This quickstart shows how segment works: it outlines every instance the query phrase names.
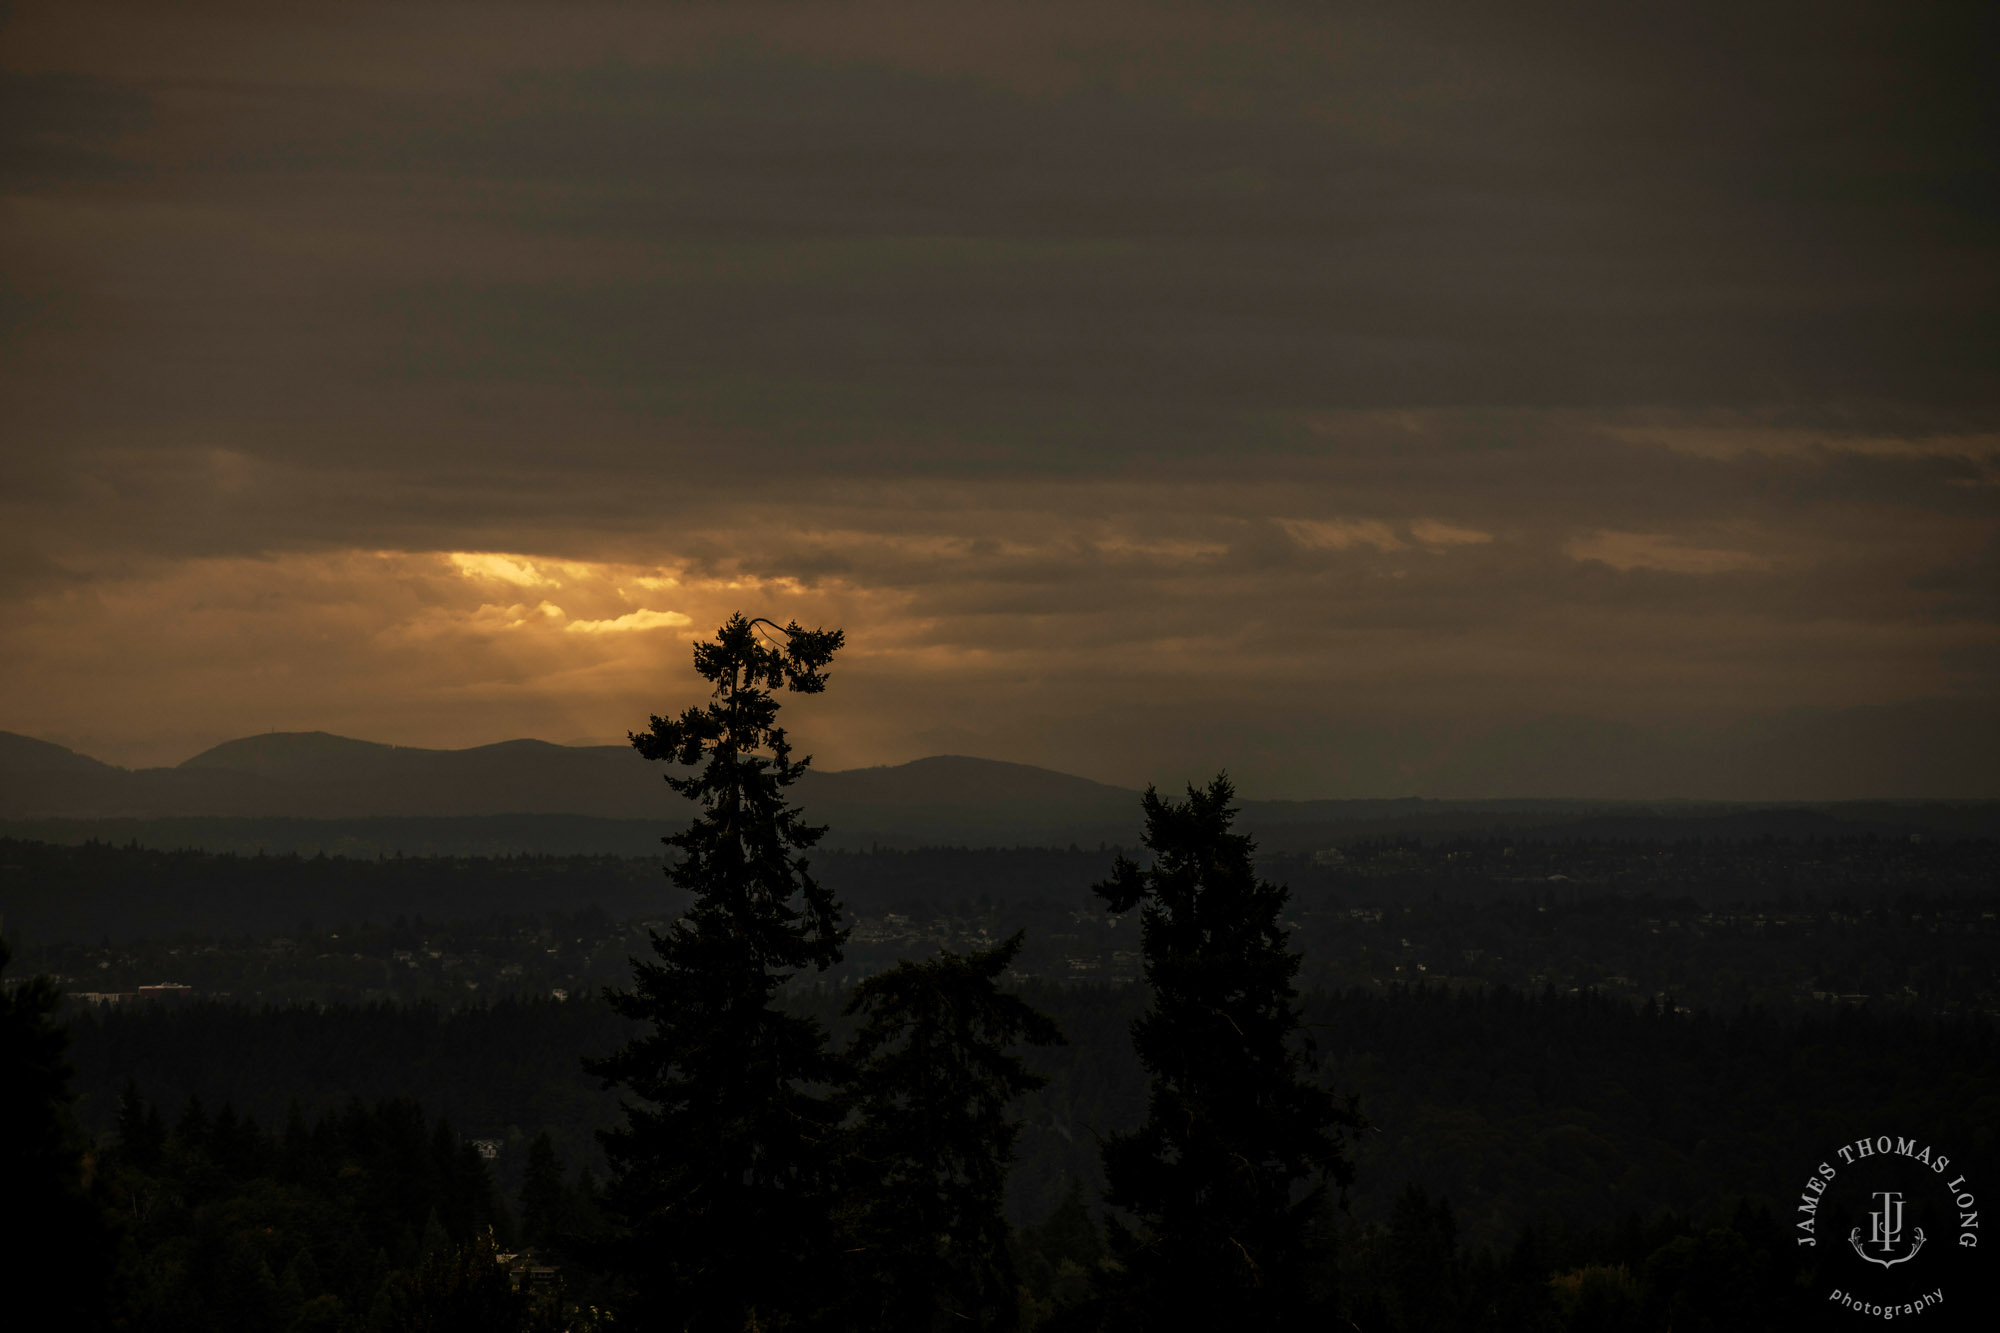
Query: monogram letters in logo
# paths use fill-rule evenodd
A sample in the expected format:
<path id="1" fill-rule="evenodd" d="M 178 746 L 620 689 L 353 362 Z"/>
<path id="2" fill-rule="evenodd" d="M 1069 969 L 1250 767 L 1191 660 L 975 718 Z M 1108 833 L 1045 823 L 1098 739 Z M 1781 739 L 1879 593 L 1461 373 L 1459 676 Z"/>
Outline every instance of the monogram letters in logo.
<path id="1" fill-rule="evenodd" d="M 1912 1229 L 1914 1238 L 1906 1252 L 1896 1252 L 1903 1239 L 1904 1202 L 1902 1192 L 1880 1191 L 1873 1195 L 1879 1206 L 1869 1213 L 1870 1231 L 1867 1241 L 1863 1241 L 1860 1228 L 1855 1226 L 1850 1235 L 1850 1242 L 1858 1255 L 1867 1262 L 1888 1268 L 1913 1258 L 1926 1241 L 1921 1227 Z"/>

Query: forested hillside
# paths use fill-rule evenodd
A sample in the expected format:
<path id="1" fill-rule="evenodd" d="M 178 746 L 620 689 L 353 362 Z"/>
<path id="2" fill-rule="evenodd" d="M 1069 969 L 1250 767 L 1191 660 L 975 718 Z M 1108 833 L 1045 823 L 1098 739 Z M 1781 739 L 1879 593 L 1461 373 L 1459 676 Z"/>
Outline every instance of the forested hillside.
<path id="1" fill-rule="evenodd" d="M 594 907 L 620 918 L 678 909 L 657 855 L 357 856 L 239 854 L 92 842 L 68 844 L 0 837 L 0 911 L 12 936 L 28 944 L 205 936 L 256 936 L 290 932 L 304 922 L 386 925 L 401 916 L 449 922 Z M 1707 907 L 1730 903 L 1866 903 L 1913 893 L 1942 898 L 1990 893 L 2000 881 L 2000 842 L 1984 839 L 1790 838 L 1760 837 L 1665 841 L 1624 837 L 1539 839 L 1508 834 L 1457 834 L 1441 839 L 1361 837 L 1308 854 L 1274 853 L 1260 858 L 1260 873 L 1291 888 L 1294 913 L 1386 904 L 1525 902 L 1537 905 L 1603 897 L 1688 899 Z M 852 913 L 965 913 L 968 904 L 1050 902 L 1073 908 L 1090 907 L 1089 885 L 1104 874 L 1117 847 L 817 850 L 814 868 Z"/>
<path id="2" fill-rule="evenodd" d="M 1319 1279 L 1369 1329 L 1508 1328 L 1666 1327 L 1672 1310 L 1740 1309 L 1744 1327 L 1772 1327 L 1813 1257 L 1787 1248 L 1788 1200 L 1817 1152 L 1879 1128 L 1921 1127 L 1984 1178 L 2000 1116 L 1995 847 L 1976 841 L 1538 842 L 1367 840 L 1312 856 L 1264 858 L 1262 872 L 1293 885 L 1286 923 L 1303 958 L 1302 1016 L 1317 1079 L 1365 1115 L 1347 1208 L 1323 1219 Z M 518 1244 L 530 1217 L 566 1216 L 567 1239 L 543 1233 L 574 1294 L 598 1290 L 584 1234 L 606 1166 L 596 1134 L 619 1123 L 618 1099 L 582 1068 L 633 1035 L 597 991 L 625 981 L 645 928 L 599 908 L 542 909 L 548 901 L 672 905 L 657 862 L 608 858 L 265 858 L 6 843 L 8 908 L 126 921 L 129 929 L 264 912 L 284 935 L 228 938 L 192 933 L 29 949 L 20 960 L 62 974 L 70 991 L 123 989 L 170 978 L 198 985 L 181 1003 L 72 1004 L 65 1012 L 80 1122 L 107 1153 L 105 1180 L 194 1203 L 128 1221 L 151 1276 L 120 1279 L 157 1304 L 243 1273 L 262 1327 L 303 1329 L 308 1309 L 382 1328 L 392 1303 L 478 1249 L 475 1215 Z M 1090 900 L 1109 851 L 973 851 L 827 853 L 815 860 L 857 924 L 842 966 L 781 992 L 782 1005 L 845 1040 L 854 981 L 893 962 L 1029 931 L 1008 988 L 1057 1023 L 1068 1044 L 1022 1053 L 1050 1083 L 1015 1103 L 1022 1126 L 1005 1197 L 1027 1328 L 1081 1309 L 1108 1257 L 1100 1143 L 1144 1119 L 1148 1094 L 1129 1028 L 1149 996 L 1135 966 L 1133 926 Z M 465 1174 L 449 1200 L 381 1204 L 334 1181 L 372 1181 L 404 1137 Z M 162 1154 L 148 1166 L 121 1159 L 127 1087 L 159 1112 Z M 376 1238 L 366 1263 L 324 1238 L 344 1229 Z M 333 1169 L 301 1166 L 302 1131 Z M 302 902 L 328 914 L 306 930 Z"/>
<path id="3" fill-rule="evenodd" d="M 1882 1114 L 1883 1088 L 1897 1088 L 1898 1113 L 1986 1156 L 2000 1128 L 2000 1037 L 1990 1020 L 1908 1020 L 1843 1008 L 1815 1018 L 1672 1013 L 1603 996 L 1409 989 L 1308 993 L 1304 1013 L 1329 1086 L 1358 1095 L 1374 1129 L 1361 1141 L 1355 1215 L 1382 1220 L 1407 1181 L 1450 1197 L 1471 1240 L 1496 1245 L 1544 1214 L 1579 1224 L 1615 1220 L 1634 1208 L 1711 1215 L 1744 1196 L 1781 1200 L 1791 1188 L 1800 1140 L 1843 1142 L 1857 1121 Z M 580 1058 L 614 1048 L 628 1028 L 597 1000 L 511 1001 L 447 1013 L 428 1006 L 255 1010 L 229 1004 L 78 1015 L 71 1023 L 83 1116 L 95 1130 L 110 1131 L 126 1079 L 169 1110 L 195 1096 L 275 1126 L 295 1098 L 311 1114 L 340 1108 L 351 1099 L 414 1098 L 473 1137 L 500 1139 L 499 1177 L 517 1181 L 527 1143 L 547 1130 L 573 1164 L 593 1160 L 592 1132 L 615 1119 L 615 1102 L 581 1071 Z M 1053 1081 L 1022 1104 L 1025 1128 L 1009 1196 L 1017 1223 L 1038 1218 L 1058 1204 L 1071 1174 L 1096 1181 L 1096 1137 L 1137 1123 L 1145 1097 L 1126 1029 L 1141 1000 L 1138 991 L 1037 985 L 1021 992 L 1061 1026 L 1070 1044 L 1027 1057 Z M 792 1004 L 839 1030 L 841 994 L 805 992 Z"/>

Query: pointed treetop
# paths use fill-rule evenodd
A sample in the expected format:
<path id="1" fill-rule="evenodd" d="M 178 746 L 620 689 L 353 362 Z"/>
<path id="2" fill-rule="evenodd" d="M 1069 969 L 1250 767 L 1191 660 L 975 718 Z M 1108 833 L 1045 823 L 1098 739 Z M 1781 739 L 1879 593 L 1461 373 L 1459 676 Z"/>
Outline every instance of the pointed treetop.
<path id="1" fill-rule="evenodd" d="M 768 692 L 782 688 L 811 695 L 824 691 L 829 676 L 825 668 L 844 643 L 843 630 L 807 630 L 794 621 L 782 627 L 765 618 L 748 619 L 738 611 L 718 631 L 713 641 L 696 644 L 693 651 L 696 672 L 714 685 L 712 701 L 704 708 L 685 708 L 678 720 L 652 716 L 647 731 L 627 734 L 633 746 L 648 759 L 690 766 L 717 749 L 739 754 L 769 744 L 777 753 L 777 766 L 782 782 L 796 776 L 783 730 L 775 725 L 779 707 Z M 668 774 L 667 782 L 684 795 L 696 796 L 700 785 Z"/>
<path id="2" fill-rule="evenodd" d="M 823 669 L 845 641 L 843 630 L 804 630 L 795 620 L 782 627 L 764 617 L 747 619 L 738 611 L 719 629 L 715 642 L 695 645 L 694 655 L 697 672 L 723 689 L 768 687 L 774 689 L 783 687 L 802 694 L 823 692 L 827 677 Z M 773 636 L 772 630 L 786 637 L 781 645 Z"/>

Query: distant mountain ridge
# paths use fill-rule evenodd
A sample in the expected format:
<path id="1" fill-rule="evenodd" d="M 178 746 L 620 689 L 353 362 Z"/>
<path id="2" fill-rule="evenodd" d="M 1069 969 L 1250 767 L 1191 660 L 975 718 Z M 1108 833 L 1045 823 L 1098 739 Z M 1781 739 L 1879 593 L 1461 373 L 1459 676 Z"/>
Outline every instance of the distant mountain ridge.
<path id="1" fill-rule="evenodd" d="M 317 732 L 271 733 L 224 742 L 171 768 L 125 770 L 33 738 L 0 732 L 0 819 L 340 818 L 566 815 L 679 822 L 688 807 L 662 783 L 663 770 L 625 746 L 563 746 L 537 740 L 517 740 L 453 751 L 395 746 Z M 917 834 L 949 840 L 1046 839 L 1138 825 L 1138 793 L 1029 765 L 959 756 L 936 756 L 898 765 L 830 772 L 808 771 L 796 793 L 815 821 L 903 840 Z"/>
<path id="2" fill-rule="evenodd" d="M 0 731 L 0 775 L 38 775 L 52 773 L 117 771 L 112 766 L 53 743 L 10 732 Z"/>
<path id="3" fill-rule="evenodd" d="M 190 838 L 200 844 L 264 845 L 271 830 L 249 827 L 261 821 L 289 821 L 288 845 L 352 845 L 355 840 L 484 851 L 531 850 L 620 851 L 649 847 L 658 834 L 685 825 L 690 807 L 663 784 L 663 770 L 624 746 L 565 746 L 526 738 L 453 751 L 397 746 L 315 732 L 262 734 L 225 742 L 170 768 L 126 770 L 38 739 L 0 731 L 0 818 L 15 836 L 81 836 Z M 1406 798 L 1242 802 L 1240 826 L 1267 852 L 1310 851 L 1358 836 L 1448 836 L 1510 830 L 1568 837 L 1827 837 L 1870 834 L 2000 836 L 2000 802 L 1802 803 L 1652 802 L 1527 799 L 1446 800 Z M 1142 825 L 1138 792 L 1031 765 L 948 754 L 890 766 L 807 773 L 794 792 L 810 819 L 830 827 L 828 847 L 1136 845 Z"/>

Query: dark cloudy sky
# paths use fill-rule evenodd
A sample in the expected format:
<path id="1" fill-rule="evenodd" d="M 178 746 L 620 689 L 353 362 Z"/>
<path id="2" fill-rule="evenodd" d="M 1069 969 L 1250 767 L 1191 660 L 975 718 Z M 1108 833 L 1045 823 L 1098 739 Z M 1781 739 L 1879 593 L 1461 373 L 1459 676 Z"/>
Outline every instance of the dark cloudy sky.
<path id="1" fill-rule="evenodd" d="M 2000 795 L 2000 27 L 1993 4 L 538 4 L 62 4 L 11 5 L 0 48 L 0 725 L 125 763 L 174 762 L 217 740 L 275 727 L 448 747 L 508 738 L 607 739 L 693 697 L 687 642 L 737 608 L 849 631 L 831 693 L 798 707 L 798 738 L 833 768 L 953 751 L 1043 764 L 1119 783 L 1177 782 L 1227 764 L 1250 795 Z"/>

